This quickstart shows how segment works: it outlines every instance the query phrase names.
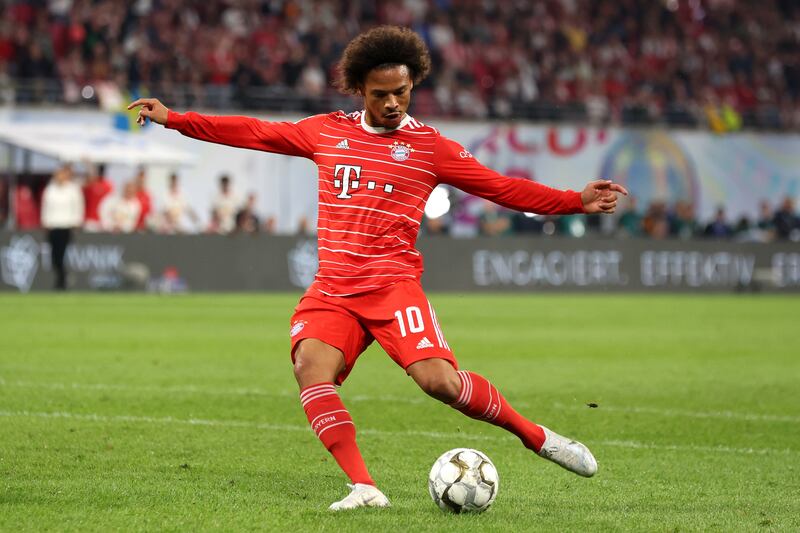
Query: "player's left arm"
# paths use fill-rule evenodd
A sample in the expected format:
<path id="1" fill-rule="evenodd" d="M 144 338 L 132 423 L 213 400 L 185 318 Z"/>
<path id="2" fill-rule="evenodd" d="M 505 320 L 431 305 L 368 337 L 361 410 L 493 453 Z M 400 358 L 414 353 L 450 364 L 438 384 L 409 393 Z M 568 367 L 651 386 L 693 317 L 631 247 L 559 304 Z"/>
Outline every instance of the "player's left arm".
<path id="1" fill-rule="evenodd" d="M 437 141 L 435 152 L 435 171 L 440 181 L 458 188 L 471 194 L 484 198 L 511 209 L 542 214 L 612 213 L 616 210 L 617 193 L 627 195 L 628 191 L 620 185 L 607 180 L 597 180 L 589 182 L 581 192 L 553 188 L 527 179 L 508 177 L 484 166 L 459 144 L 440 135 Z"/>

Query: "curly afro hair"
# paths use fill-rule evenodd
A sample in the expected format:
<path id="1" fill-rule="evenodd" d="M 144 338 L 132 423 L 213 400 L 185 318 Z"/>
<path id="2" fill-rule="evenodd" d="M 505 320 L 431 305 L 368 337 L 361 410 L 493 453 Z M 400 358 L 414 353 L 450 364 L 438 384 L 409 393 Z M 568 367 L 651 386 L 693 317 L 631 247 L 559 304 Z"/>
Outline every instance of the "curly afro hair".
<path id="1" fill-rule="evenodd" d="M 421 37 L 411 29 L 385 25 L 372 29 L 355 37 L 347 46 L 337 67 L 337 78 L 335 85 L 341 92 L 349 94 L 358 94 L 368 73 L 375 68 L 405 65 L 409 70 L 414 84 L 418 84 L 428 76 L 431 66 L 431 61 L 428 49 Z"/>

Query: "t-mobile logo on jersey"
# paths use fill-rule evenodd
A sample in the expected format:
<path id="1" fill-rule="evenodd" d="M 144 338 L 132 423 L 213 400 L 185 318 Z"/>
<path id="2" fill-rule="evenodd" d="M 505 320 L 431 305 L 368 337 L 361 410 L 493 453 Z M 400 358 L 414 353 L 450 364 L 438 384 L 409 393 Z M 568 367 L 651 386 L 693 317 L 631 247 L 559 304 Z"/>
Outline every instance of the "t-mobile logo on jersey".
<path id="1" fill-rule="evenodd" d="M 362 167 L 350 165 L 336 164 L 334 172 L 334 186 L 343 190 L 336 197 L 342 199 L 347 199 L 352 198 L 348 191 L 357 189 L 359 186 L 359 181 Z M 341 179 L 337 179 L 339 178 L 340 171 L 342 171 Z"/>
<path id="2" fill-rule="evenodd" d="M 353 197 L 348 192 L 358 190 L 362 167 L 352 165 L 336 164 L 334 171 L 334 187 L 341 188 L 341 192 L 336 197 L 340 199 L 349 199 Z M 393 193 L 394 187 L 391 183 L 383 184 L 383 191 L 388 194 Z M 366 185 L 367 189 L 371 191 L 375 189 L 377 185 L 376 181 L 369 180 Z M 340 170 L 341 172 L 341 180 L 340 177 Z"/>

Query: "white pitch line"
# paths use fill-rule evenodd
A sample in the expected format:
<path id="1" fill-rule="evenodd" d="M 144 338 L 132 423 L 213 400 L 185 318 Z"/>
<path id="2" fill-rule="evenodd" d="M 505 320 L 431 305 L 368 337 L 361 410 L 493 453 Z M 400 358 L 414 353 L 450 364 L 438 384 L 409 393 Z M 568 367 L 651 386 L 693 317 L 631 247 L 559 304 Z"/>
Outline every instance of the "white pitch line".
<path id="1" fill-rule="evenodd" d="M 282 424 L 262 423 L 240 420 L 198 419 L 182 419 L 171 417 L 156 417 L 125 415 L 103 415 L 90 413 L 86 414 L 64 412 L 0 411 L 0 417 L 37 418 L 51 419 L 55 418 L 106 423 L 137 423 L 218 427 L 281 431 L 312 432 L 308 426 Z M 604 447 L 602 446 L 636 449 L 646 449 L 682 452 L 692 452 L 729 453 L 747 455 L 795 455 L 800 454 L 800 450 L 767 448 L 738 448 L 721 445 L 717 446 L 682 445 L 647 443 L 633 441 L 608 440 L 591 442 L 593 446 Z M 359 430 L 359 434 L 391 437 L 416 436 L 443 439 L 473 440 L 498 442 L 511 439 L 513 436 L 496 436 L 411 430 L 401 431 L 391 431 L 365 428 Z"/>
<path id="2" fill-rule="evenodd" d="M 218 389 L 198 387 L 190 385 L 160 387 L 156 386 L 139 385 L 135 386 L 112 384 L 94 383 L 90 384 L 84 383 L 71 383 L 15 381 L 7 381 L 0 378 L 0 386 L 27 388 L 40 388 L 56 390 L 98 390 L 163 393 L 178 393 L 241 396 L 257 395 L 262 396 L 277 396 L 281 397 L 298 396 L 300 394 L 287 391 L 272 392 L 255 388 L 238 388 Z"/>
<path id="3" fill-rule="evenodd" d="M 56 390 L 99 390 L 177 394 L 201 394 L 225 396 L 256 396 L 290 398 L 298 398 L 299 392 L 283 390 L 278 391 L 255 388 L 208 388 L 189 385 L 181 386 L 136 386 L 96 383 L 92 384 L 78 383 L 52 383 L 21 381 L 6 381 L 0 377 L 0 386 L 27 388 L 40 388 Z M 771 422 L 800 424 L 800 416 L 745 413 L 730 411 L 694 411 L 641 407 L 621 407 L 601 405 L 595 413 L 608 412 L 653 415 L 671 417 L 681 417 L 707 419 L 722 419 L 759 422 Z M 342 397 L 347 402 L 383 402 L 397 404 L 423 404 L 433 401 L 421 393 L 414 396 L 405 396 L 384 394 L 378 395 L 355 394 L 351 396 L 343 392 Z M 584 410 L 588 409 L 582 404 L 570 405 L 557 402 L 551 405 L 554 409 Z M 530 408 L 531 404 L 524 401 L 512 401 L 512 405 L 517 408 Z"/>
<path id="4" fill-rule="evenodd" d="M 791 454 L 795 454 L 800 453 L 798 450 L 786 449 L 760 448 L 736 448 L 722 445 L 716 446 L 686 445 L 669 445 L 650 443 L 642 443 L 634 441 L 609 440 L 596 443 L 602 446 L 619 447 L 637 449 L 649 449 L 673 451 L 683 452 L 687 451 L 698 452 L 728 453 L 750 455 Z"/>
<path id="5" fill-rule="evenodd" d="M 672 417 L 681 417 L 711 419 L 725 419 L 747 421 L 800 423 L 800 416 L 759 414 L 743 413 L 731 411 L 693 411 L 644 407 L 620 407 L 600 405 L 598 410 L 623 413 L 642 414 L 647 414 Z M 570 406 L 556 402 L 553 406 L 558 409 L 583 409 L 585 406 Z"/>
<path id="6" fill-rule="evenodd" d="M 156 424 L 243 428 L 282 431 L 312 432 L 309 426 L 263 423 L 241 420 L 197 419 L 183 419 L 171 417 L 153 417 L 134 415 L 103 415 L 91 413 L 86 414 L 65 412 L 0 411 L 0 417 L 43 418 L 54 418 L 111 423 L 123 423 L 127 422 Z M 365 428 L 359 430 L 359 434 L 369 434 L 381 436 L 420 436 L 436 438 L 466 438 L 481 440 L 500 441 L 501 437 L 478 435 L 467 435 L 463 433 L 447 433 L 411 430 L 405 431 L 390 431 Z"/>
<path id="7" fill-rule="evenodd" d="M 254 388 L 228 388 L 222 389 L 199 387 L 190 385 L 157 387 L 153 386 L 136 386 L 96 383 L 92 384 L 78 383 L 70 383 L 15 381 L 6 381 L 0 377 L 0 386 L 26 388 L 39 388 L 55 390 L 100 390 L 133 392 L 202 394 L 228 396 L 256 396 L 290 398 L 299 398 L 299 391 L 290 391 L 284 390 L 276 391 Z M 359 394 L 355 395 L 342 395 L 349 402 L 372 402 L 379 401 L 395 403 L 419 404 L 431 401 L 421 393 L 417 396 L 411 397 L 392 395 L 385 395 L 375 396 Z"/>

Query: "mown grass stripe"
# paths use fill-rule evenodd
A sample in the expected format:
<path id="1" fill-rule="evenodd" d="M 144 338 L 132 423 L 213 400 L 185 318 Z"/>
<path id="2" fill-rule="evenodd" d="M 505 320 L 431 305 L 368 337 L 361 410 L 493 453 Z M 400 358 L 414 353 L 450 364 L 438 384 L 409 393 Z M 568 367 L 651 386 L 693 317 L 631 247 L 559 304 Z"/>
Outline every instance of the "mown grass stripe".
<path id="1" fill-rule="evenodd" d="M 92 413 L 12 411 L 0 411 L 0 416 L 7 417 L 36 418 L 55 418 L 110 423 L 143 423 L 152 424 L 201 426 L 280 431 L 310 432 L 309 426 L 265 423 L 237 420 L 203 419 L 183 419 L 171 417 L 154 417 L 130 415 L 103 415 Z M 743 448 L 724 446 L 682 445 L 613 440 L 595 441 L 592 445 L 641 449 L 649 449 L 684 452 L 688 451 L 695 452 L 726 453 L 757 455 L 786 454 L 800 454 L 800 450 L 767 448 Z M 505 437 L 456 433 L 411 430 L 397 431 L 365 428 L 358 431 L 362 434 L 393 437 L 416 436 L 444 439 L 468 439 L 484 441 L 502 441 L 513 437 Z"/>
<path id="2" fill-rule="evenodd" d="M 256 388 L 228 388 L 224 389 L 192 386 L 137 386 L 97 383 L 69 383 L 14 381 L 7 381 L 0 378 L 0 386 L 26 388 L 39 388 L 57 390 L 104 390 L 127 391 L 136 393 L 195 394 L 227 396 L 256 396 L 290 398 L 296 398 L 297 391 L 272 391 Z M 756 422 L 772 422 L 800 424 L 800 416 L 747 413 L 732 411 L 697 411 L 643 407 L 624 407 L 605 404 L 600 407 L 603 411 L 631 414 L 642 414 L 669 417 L 681 417 L 705 419 L 726 419 Z M 419 397 L 410 397 L 386 394 L 378 395 L 358 394 L 344 397 L 350 402 L 380 402 L 410 404 L 421 404 L 431 401 L 421 393 Z M 551 405 L 556 409 L 585 409 L 583 405 L 569 405 L 557 402 Z M 531 407 L 528 402 L 514 401 L 513 406 L 524 408 Z"/>

